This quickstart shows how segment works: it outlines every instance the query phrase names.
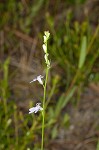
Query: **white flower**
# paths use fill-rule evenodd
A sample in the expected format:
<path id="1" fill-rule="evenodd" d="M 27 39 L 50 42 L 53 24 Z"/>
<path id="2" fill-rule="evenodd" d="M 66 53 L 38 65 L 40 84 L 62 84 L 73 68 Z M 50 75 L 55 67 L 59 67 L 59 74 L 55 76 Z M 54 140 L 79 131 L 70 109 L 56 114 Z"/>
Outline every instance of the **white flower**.
<path id="1" fill-rule="evenodd" d="M 44 40 L 44 43 L 46 43 L 47 39 L 45 35 L 43 36 Z"/>
<path id="2" fill-rule="evenodd" d="M 38 111 L 42 111 L 43 109 L 41 106 L 40 107 L 41 103 L 37 103 L 36 106 L 29 109 L 29 114 L 33 113 L 37 113 Z"/>
<path id="3" fill-rule="evenodd" d="M 29 82 L 31 83 L 37 81 L 42 85 L 43 85 L 43 83 L 42 78 L 45 76 L 39 75 L 40 76 L 36 76 L 38 77 Z"/>
<path id="4" fill-rule="evenodd" d="M 45 53 L 47 53 L 47 48 L 45 44 L 42 45 L 44 46 L 42 46 Z"/>
<path id="5" fill-rule="evenodd" d="M 44 43 L 46 43 L 49 38 L 50 34 L 49 31 L 45 31 L 44 34 L 43 39 L 44 37 Z"/>
<path id="6" fill-rule="evenodd" d="M 45 31 L 44 33 L 46 37 L 47 41 L 48 40 L 50 35 L 49 31 Z"/>

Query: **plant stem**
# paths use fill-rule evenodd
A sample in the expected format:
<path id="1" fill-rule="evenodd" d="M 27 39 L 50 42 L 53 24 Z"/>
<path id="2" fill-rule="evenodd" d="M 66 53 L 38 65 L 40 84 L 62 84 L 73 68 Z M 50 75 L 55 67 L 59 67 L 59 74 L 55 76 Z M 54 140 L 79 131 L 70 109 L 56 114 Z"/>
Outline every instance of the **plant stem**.
<path id="1" fill-rule="evenodd" d="M 44 87 L 44 94 L 43 101 L 43 105 L 42 118 L 42 139 L 41 146 L 41 150 L 43 150 L 44 146 L 44 131 L 45 117 L 45 106 L 46 94 L 46 90 L 48 77 L 49 68 L 47 66 L 46 71 L 46 77 Z"/>

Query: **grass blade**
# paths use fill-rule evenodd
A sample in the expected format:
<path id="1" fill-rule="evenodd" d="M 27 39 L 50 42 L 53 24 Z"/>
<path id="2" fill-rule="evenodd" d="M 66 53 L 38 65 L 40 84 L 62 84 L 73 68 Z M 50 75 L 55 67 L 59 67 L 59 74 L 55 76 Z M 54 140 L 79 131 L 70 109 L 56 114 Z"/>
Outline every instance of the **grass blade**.
<path id="1" fill-rule="evenodd" d="M 63 95 L 60 97 L 59 101 L 56 106 L 55 115 L 56 116 L 58 116 L 60 112 L 66 105 L 72 97 L 76 89 L 76 86 L 74 86 L 70 91 L 67 96 Z"/>
<path id="2" fill-rule="evenodd" d="M 86 36 L 83 36 L 81 46 L 80 55 L 78 68 L 81 69 L 83 66 L 85 61 L 87 49 L 87 40 Z"/>

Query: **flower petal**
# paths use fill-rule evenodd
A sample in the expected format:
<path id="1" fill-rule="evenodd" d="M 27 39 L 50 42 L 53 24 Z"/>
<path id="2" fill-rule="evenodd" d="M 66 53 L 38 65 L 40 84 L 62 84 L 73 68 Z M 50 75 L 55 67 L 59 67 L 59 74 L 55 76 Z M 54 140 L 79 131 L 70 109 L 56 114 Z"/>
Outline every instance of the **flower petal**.
<path id="1" fill-rule="evenodd" d="M 29 114 L 33 113 L 37 113 L 38 111 L 42 111 L 44 109 L 39 105 L 42 103 L 38 103 L 37 102 L 36 107 L 33 107 L 29 109 Z"/>
<path id="2" fill-rule="evenodd" d="M 42 45 L 44 46 L 42 46 L 45 53 L 47 53 L 47 48 L 45 44 Z"/>

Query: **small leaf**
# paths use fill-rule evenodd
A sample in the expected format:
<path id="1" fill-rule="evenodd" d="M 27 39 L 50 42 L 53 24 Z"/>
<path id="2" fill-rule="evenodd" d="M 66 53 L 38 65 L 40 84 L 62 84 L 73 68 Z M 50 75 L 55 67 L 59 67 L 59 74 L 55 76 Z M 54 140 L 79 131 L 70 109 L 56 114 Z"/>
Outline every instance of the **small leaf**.
<path id="1" fill-rule="evenodd" d="M 68 126 L 70 123 L 70 118 L 69 114 L 66 113 L 63 118 L 63 122 L 62 122 L 64 126 L 68 127 Z"/>
<path id="2" fill-rule="evenodd" d="M 58 134 L 58 130 L 57 125 L 53 127 L 52 132 L 52 139 L 55 139 L 56 138 Z"/>
<path id="3" fill-rule="evenodd" d="M 87 40 L 86 36 L 83 36 L 82 40 L 80 53 L 79 64 L 78 66 L 80 70 L 83 66 L 85 61 L 86 55 L 87 41 Z"/>

